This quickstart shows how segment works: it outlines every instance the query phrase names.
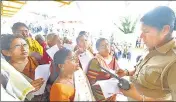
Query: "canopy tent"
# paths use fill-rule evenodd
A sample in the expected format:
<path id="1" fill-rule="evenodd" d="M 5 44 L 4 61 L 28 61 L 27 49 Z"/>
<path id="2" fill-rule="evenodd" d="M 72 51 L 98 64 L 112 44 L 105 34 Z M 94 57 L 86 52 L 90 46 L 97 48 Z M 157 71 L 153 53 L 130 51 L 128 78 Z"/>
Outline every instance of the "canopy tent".
<path id="1" fill-rule="evenodd" d="M 2 1 L 1 4 L 1 16 L 6 17 L 11 17 L 15 15 L 19 10 L 21 10 L 24 5 L 28 3 L 26 2 L 32 2 L 30 1 L 21 1 L 15 0 L 11 1 L 7 0 L 8 1 Z M 66 1 L 54 0 L 52 1 L 57 2 L 61 5 L 58 5 L 61 7 L 65 5 L 69 5 L 72 1 Z M 39 1 L 36 1 L 34 2 L 38 4 L 36 5 L 40 5 L 37 3 Z"/>
<path id="2" fill-rule="evenodd" d="M 53 3 L 57 8 L 55 9 L 58 9 L 67 5 L 69 5 L 73 2 L 71 1 L 62 1 L 58 0 L 48 1 L 22 1 L 15 0 L 11 1 L 2 1 L 1 4 L 1 32 L 4 33 L 11 33 L 11 28 L 12 24 L 18 21 L 20 21 L 26 23 L 32 22 L 35 21 L 44 21 L 42 16 L 44 16 L 41 14 L 44 14 L 48 15 L 48 11 L 46 9 L 48 9 L 50 13 L 51 12 L 49 8 L 53 8 Z M 38 13 L 42 15 L 38 15 L 35 13 Z M 42 13 L 44 12 L 42 11 L 47 11 L 47 12 Z M 52 3 L 47 3 L 50 2 Z"/>
<path id="3" fill-rule="evenodd" d="M 1 4 L 1 16 L 11 17 L 19 11 L 26 3 L 26 1 L 2 1 Z"/>
<path id="4" fill-rule="evenodd" d="M 61 1 L 55 2 L 58 0 L 54 0 L 52 1 L 26 1 L 26 2 L 22 7 L 22 9 L 18 11 L 19 12 L 14 15 L 13 15 L 9 21 L 13 23 L 17 21 L 28 22 L 38 21 L 44 23 L 44 22 L 49 23 L 57 23 L 61 21 L 67 22 L 72 21 L 83 22 L 84 25 L 81 26 L 80 29 L 96 31 L 105 30 L 109 30 L 106 32 L 110 31 L 118 29 L 116 28 L 118 27 L 114 26 L 114 22 L 115 22 L 120 25 L 119 20 L 119 19 L 124 16 L 128 15 L 135 19 L 136 17 L 141 16 L 146 12 L 151 9 L 157 6 L 161 5 L 165 5 L 169 6 L 175 10 L 176 10 L 176 5 L 175 7 L 176 1 L 71 1 Z M 43 16 L 45 15 L 49 16 L 47 17 Z"/>

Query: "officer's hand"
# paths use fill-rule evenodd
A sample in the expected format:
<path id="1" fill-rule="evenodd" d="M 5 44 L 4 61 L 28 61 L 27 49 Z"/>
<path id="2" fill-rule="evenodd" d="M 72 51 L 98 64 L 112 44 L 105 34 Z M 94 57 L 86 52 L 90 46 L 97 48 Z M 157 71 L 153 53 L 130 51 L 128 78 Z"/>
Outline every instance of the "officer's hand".
<path id="1" fill-rule="evenodd" d="M 137 90 L 133 84 L 131 82 L 130 87 L 130 89 L 129 90 L 125 90 L 121 89 L 119 90 L 126 96 L 132 98 L 136 100 L 139 100 L 139 97 L 141 97 L 139 93 L 138 94 Z"/>
<path id="2" fill-rule="evenodd" d="M 126 76 L 127 75 L 126 71 L 122 69 L 118 69 L 116 72 L 116 74 L 120 77 Z"/>

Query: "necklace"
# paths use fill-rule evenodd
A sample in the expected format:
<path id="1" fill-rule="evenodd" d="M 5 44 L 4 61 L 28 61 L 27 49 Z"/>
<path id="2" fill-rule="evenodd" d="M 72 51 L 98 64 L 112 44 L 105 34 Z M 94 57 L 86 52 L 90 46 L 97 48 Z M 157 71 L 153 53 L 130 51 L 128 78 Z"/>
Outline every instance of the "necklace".
<path id="1" fill-rule="evenodd" d="M 68 78 L 70 79 L 66 78 L 65 79 L 61 79 L 61 80 L 57 82 L 62 83 L 69 84 L 73 85 L 73 83 L 72 79 Z"/>
<path id="2" fill-rule="evenodd" d="M 72 79 L 66 79 L 66 80 L 69 84 L 73 85 L 73 83 Z"/>

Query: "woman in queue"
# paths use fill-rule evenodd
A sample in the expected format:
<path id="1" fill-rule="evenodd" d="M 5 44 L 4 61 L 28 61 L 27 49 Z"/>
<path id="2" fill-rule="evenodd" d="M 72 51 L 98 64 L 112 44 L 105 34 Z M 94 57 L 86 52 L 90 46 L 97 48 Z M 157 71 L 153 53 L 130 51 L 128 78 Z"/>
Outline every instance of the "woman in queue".
<path id="1" fill-rule="evenodd" d="M 52 62 L 54 66 L 53 66 L 55 70 L 59 70 L 57 71 L 58 73 L 53 77 L 56 79 L 51 88 L 50 93 L 50 101 L 74 101 L 74 100 L 81 101 L 82 100 L 79 100 L 80 96 L 79 97 L 79 98 L 74 98 L 77 97 L 78 97 L 77 91 L 79 90 L 76 88 L 79 88 L 87 86 L 88 90 L 89 92 L 87 94 L 91 93 L 91 88 L 88 87 L 90 85 L 88 85 L 89 83 L 85 76 L 82 74 L 84 74 L 82 70 L 80 69 L 78 67 L 73 58 L 72 52 L 69 49 L 63 48 L 61 49 L 55 53 L 54 57 L 53 62 Z M 87 80 L 87 82 L 80 83 L 76 83 L 76 81 L 78 77 L 75 79 L 73 79 L 77 76 L 81 77 L 85 80 L 83 81 Z M 79 95 L 85 95 L 85 93 L 82 89 L 81 91 L 83 92 L 78 92 L 79 94 Z M 87 97 L 85 97 L 82 101 L 85 101 L 89 98 Z M 75 88 L 77 87 L 74 87 L 79 85 L 80 87 Z M 93 97 L 93 95 L 89 95 L 92 97 Z M 78 72 L 75 74 L 73 73 Z M 83 89 L 86 90 L 86 88 Z M 90 101 L 92 101 L 91 98 Z M 77 70 L 79 69 L 79 71 Z M 83 84 L 85 85 L 82 85 Z"/>
<path id="2" fill-rule="evenodd" d="M 92 49 L 87 40 L 88 40 L 88 36 L 85 31 L 81 31 L 76 39 L 77 44 L 74 49 L 75 52 L 78 56 L 81 52 L 82 53 L 87 50 L 93 55 L 94 54 Z"/>
<path id="3" fill-rule="evenodd" d="M 118 65 L 116 60 L 115 57 L 112 56 L 110 52 L 110 46 L 108 40 L 104 38 L 99 38 L 101 39 L 98 39 L 96 43 L 96 47 L 98 52 L 98 54 L 96 54 L 95 58 L 92 59 L 89 64 L 88 69 L 87 76 L 89 80 L 90 84 L 92 88 L 93 93 L 96 100 L 97 101 L 104 101 L 102 100 L 109 101 L 115 101 L 116 99 L 116 94 L 115 94 L 108 98 L 104 98 L 106 97 L 104 96 L 102 91 L 99 85 L 94 85 L 97 81 L 102 80 L 106 80 L 111 78 L 111 76 L 105 72 L 101 70 L 100 66 L 107 69 L 108 70 L 114 70 L 112 71 L 118 70 Z"/>
<path id="4" fill-rule="evenodd" d="M 38 63 L 35 59 L 35 58 L 28 56 L 29 54 L 29 47 L 25 40 L 22 38 L 21 37 L 10 34 L 6 34 L 2 37 L 1 38 L 1 50 L 3 54 L 4 55 L 9 57 L 10 58 L 9 62 L 17 71 L 21 72 L 26 79 L 30 82 L 35 89 L 34 92 L 40 89 L 44 82 L 43 78 L 42 78 L 35 80 L 35 70 L 38 65 Z"/>

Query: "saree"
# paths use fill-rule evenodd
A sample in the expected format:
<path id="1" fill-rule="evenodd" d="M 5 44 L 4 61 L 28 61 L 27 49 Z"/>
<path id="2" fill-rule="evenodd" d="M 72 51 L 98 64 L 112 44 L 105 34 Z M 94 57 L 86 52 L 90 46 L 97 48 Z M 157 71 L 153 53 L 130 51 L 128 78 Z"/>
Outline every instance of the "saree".
<path id="1" fill-rule="evenodd" d="M 100 85 L 95 85 L 96 82 L 100 80 L 107 80 L 111 78 L 111 76 L 107 73 L 105 73 L 105 72 L 101 70 L 100 66 L 104 67 L 105 68 L 113 70 L 117 70 L 118 67 L 116 59 L 113 56 L 112 59 L 109 64 L 106 63 L 104 59 L 101 55 L 97 54 L 90 62 L 88 66 L 88 69 L 87 76 L 89 80 L 93 93 L 95 97 L 96 101 L 115 101 L 116 99 L 116 94 L 115 94 L 108 98 L 104 98 L 106 97 L 104 96 L 102 91 Z"/>
<path id="2" fill-rule="evenodd" d="M 74 86 L 69 85 L 60 83 L 56 83 L 52 85 L 50 93 L 50 101 L 95 101 L 95 99 L 92 92 L 89 82 L 85 74 L 82 70 L 83 69 L 80 69 L 76 71 L 73 76 Z"/>
<path id="3" fill-rule="evenodd" d="M 42 42 L 41 45 L 43 48 L 43 55 L 40 62 L 42 63 L 40 64 L 49 64 L 51 60 L 50 56 L 47 54 L 46 49 L 47 51 L 47 46 L 46 42 Z"/>
<path id="4" fill-rule="evenodd" d="M 34 80 L 35 76 L 35 69 L 37 68 L 38 64 L 37 60 L 34 60 L 36 59 L 32 57 L 28 57 L 28 62 L 24 69 L 22 73 L 31 79 Z"/>
<path id="5" fill-rule="evenodd" d="M 74 93 L 75 91 L 74 87 L 73 87 L 70 85 L 60 83 L 56 83 L 52 85 L 50 92 L 50 101 L 73 101 L 74 97 Z"/>
<path id="6" fill-rule="evenodd" d="M 38 64 L 37 60 L 34 60 L 36 59 L 32 57 L 28 57 L 28 62 L 23 71 L 22 74 L 26 79 L 27 80 L 29 81 L 27 82 L 32 82 L 35 78 L 35 70 L 39 64 Z M 41 95 L 34 95 L 32 94 L 28 95 L 27 99 L 33 101 L 48 101 L 49 97 L 48 99 L 49 95 L 49 93 L 46 89 L 47 86 L 46 85 L 44 93 Z"/>
<path id="7" fill-rule="evenodd" d="M 3 70 L 8 72 L 9 74 L 9 83 L 11 84 L 12 88 L 13 89 L 8 91 L 10 92 L 13 92 L 19 100 L 23 101 L 28 93 L 34 90 L 34 88 L 21 74 L 12 66 L 6 61 L 5 60 L 1 58 L 1 69 L 3 69 Z"/>

